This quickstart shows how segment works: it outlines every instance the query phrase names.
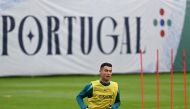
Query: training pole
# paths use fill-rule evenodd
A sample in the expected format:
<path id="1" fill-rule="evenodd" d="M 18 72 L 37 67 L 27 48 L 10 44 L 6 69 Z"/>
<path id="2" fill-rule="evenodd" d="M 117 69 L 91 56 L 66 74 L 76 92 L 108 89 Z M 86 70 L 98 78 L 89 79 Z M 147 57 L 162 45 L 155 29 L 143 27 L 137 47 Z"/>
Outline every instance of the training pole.
<path id="1" fill-rule="evenodd" d="M 157 48 L 156 59 L 156 87 L 157 95 L 156 93 L 157 97 L 157 100 L 156 105 L 157 109 L 160 109 L 160 83 L 159 70 L 159 51 Z"/>
<path id="2" fill-rule="evenodd" d="M 173 58 L 173 49 L 171 49 L 171 63 L 170 76 L 170 109 L 173 109 L 173 85 L 174 75 L 174 71 Z"/>
<path id="3" fill-rule="evenodd" d="M 144 83 L 143 70 L 143 64 L 142 60 L 143 62 L 142 55 L 142 50 L 140 48 L 140 70 L 141 84 L 141 89 L 142 103 L 142 109 L 144 109 Z"/>
<path id="4" fill-rule="evenodd" d="M 188 105 L 187 102 L 188 104 L 187 95 L 187 86 L 186 73 L 186 55 L 184 47 L 182 50 L 183 59 L 183 63 L 184 75 L 184 109 L 188 109 Z"/>

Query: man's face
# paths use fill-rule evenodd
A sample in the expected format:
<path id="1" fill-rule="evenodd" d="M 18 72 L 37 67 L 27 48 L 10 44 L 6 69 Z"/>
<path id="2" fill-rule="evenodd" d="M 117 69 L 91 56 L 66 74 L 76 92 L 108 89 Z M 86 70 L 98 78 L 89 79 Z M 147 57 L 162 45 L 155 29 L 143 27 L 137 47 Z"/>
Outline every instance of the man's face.
<path id="1" fill-rule="evenodd" d="M 104 67 L 100 69 L 100 72 L 101 80 L 105 81 L 109 81 L 111 79 L 112 71 L 112 67 L 106 66 L 104 66 Z"/>

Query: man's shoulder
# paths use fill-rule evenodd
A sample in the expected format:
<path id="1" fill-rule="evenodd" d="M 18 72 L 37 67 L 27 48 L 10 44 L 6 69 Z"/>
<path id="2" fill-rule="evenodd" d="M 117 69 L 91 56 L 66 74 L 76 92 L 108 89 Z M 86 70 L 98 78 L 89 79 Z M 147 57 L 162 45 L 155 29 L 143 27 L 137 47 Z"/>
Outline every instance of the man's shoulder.
<path id="1" fill-rule="evenodd" d="M 110 84 L 117 89 L 119 88 L 117 87 L 119 87 L 117 82 L 113 81 L 110 81 Z"/>
<path id="2" fill-rule="evenodd" d="M 99 80 L 95 80 L 90 82 L 92 84 L 97 84 L 101 82 Z"/>
<path id="3" fill-rule="evenodd" d="M 84 90 L 91 90 L 92 88 L 92 83 L 91 82 L 87 84 L 86 85 L 84 88 Z"/>
<path id="4" fill-rule="evenodd" d="M 87 86 L 92 86 L 92 82 L 90 82 L 85 85 Z"/>
<path id="5" fill-rule="evenodd" d="M 110 81 L 111 84 L 117 84 L 118 86 L 118 83 L 114 81 Z"/>

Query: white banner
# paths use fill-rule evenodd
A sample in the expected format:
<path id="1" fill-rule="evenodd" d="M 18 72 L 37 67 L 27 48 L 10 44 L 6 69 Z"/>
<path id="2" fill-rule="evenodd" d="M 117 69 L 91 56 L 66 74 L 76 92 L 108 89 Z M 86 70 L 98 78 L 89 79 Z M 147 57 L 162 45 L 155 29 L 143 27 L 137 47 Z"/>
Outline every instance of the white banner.
<path id="1" fill-rule="evenodd" d="M 174 49 L 174 58 L 180 41 L 184 20 L 186 4 L 186 0 L 122 0 L 117 1 L 115 0 L 0 0 L 0 76 L 19 75 L 38 75 L 61 74 L 98 74 L 100 64 L 104 62 L 109 62 L 113 64 L 113 73 L 125 73 L 140 72 L 140 48 L 143 52 L 143 64 L 144 72 L 155 72 L 156 68 L 156 51 L 158 48 L 160 55 L 160 71 L 170 71 L 170 53 L 171 49 Z"/>

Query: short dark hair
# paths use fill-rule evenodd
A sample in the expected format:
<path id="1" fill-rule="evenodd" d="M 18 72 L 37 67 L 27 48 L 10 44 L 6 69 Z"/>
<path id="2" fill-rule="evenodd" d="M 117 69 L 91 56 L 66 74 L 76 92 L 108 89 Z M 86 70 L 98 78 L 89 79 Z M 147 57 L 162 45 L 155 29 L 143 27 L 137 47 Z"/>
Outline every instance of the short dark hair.
<path id="1" fill-rule="evenodd" d="M 103 63 L 102 63 L 100 67 L 100 69 L 104 67 L 105 66 L 112 67 L 112 64 L 107 62 Z"/>

